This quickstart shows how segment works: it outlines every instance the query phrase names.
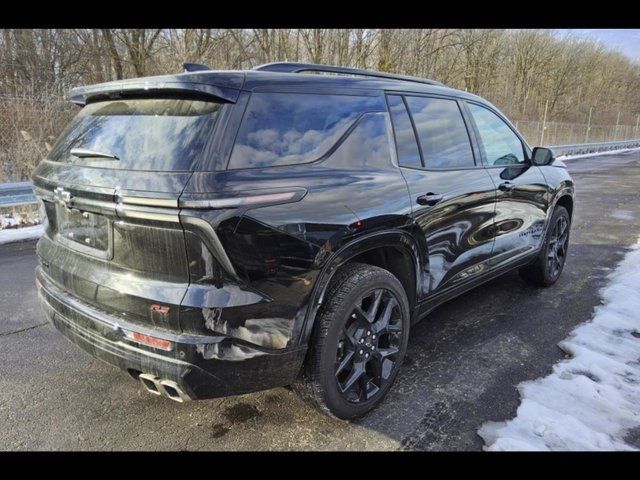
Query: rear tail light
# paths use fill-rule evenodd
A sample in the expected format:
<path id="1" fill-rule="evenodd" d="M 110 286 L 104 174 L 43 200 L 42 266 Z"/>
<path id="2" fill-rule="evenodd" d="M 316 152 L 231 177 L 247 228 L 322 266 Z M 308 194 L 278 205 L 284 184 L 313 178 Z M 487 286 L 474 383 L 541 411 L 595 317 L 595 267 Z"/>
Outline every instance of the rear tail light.
<path id="1" fill-rule="evenodd" d="M 236 208 L 246 206 L 266 205 L 292 202 L 296 202 L 302 199 L 308 192 L 304 189 L 298 188 L 287 192 L 269 193 L 258 193 L 251 195 L 212 199 L 201 200 L 189 199 L 180 200 L 180 206 L 184 208 L 210 208 L 214 209 L 221 208 Z"/>
<path id="2" fill-rule="evenodd" d="M 294 192 L 288 192 L 272 194 L 266 194 L 243 197 L 242 196 L 239 200 L 245 205 L 276 202 L 292 200 L 298 192 L 292 191 Z"/>

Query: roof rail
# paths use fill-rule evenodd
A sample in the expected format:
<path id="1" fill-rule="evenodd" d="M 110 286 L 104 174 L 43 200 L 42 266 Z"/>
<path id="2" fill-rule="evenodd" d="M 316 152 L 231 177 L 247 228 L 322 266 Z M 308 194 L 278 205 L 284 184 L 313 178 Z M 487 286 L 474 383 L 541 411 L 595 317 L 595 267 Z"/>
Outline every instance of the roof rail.
<path id="1" fill-rule="evenodd" d="M 354 68 L 328 65 L 306 63 L 288 62 L 272 62 L 254 67 L 253 70 L 289 73 L 312 72 L 321 72 L 354 75 L 381 78 L 427 84 L 445 86 L 442 83 L 432 80 L 416 77 Z"/>

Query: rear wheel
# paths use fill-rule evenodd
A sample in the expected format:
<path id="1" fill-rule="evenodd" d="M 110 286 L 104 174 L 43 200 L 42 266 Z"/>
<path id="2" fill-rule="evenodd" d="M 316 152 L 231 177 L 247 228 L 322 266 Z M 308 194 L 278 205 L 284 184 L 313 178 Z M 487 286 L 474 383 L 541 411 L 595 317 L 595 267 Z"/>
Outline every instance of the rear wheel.
<path id="1" fill-rule="evenodd" d="M 406 351 L 409 331 L 409 306 L 406 294 L 399 280 L 386 270 L 373 266 L 355 263 L 345 266 L 331 283 L 319 318 L 307 364 L 300 379 L 294 385 L 295 391 L 325 412 L 342 419 L 351 419 L 361 416 L 376 406 L 385 396 L 394 381 Z"/>
<path id="2" fill-rule="evenodd" d="M 532 284 L 542 286 L 549 286 L 555 283 L 558 279 L 562 271 L 566 261 L 570 230 L 570 218 L 566 209 L 561 206 L 557 206 L 554 210 L 544 243 L 542 247 L 539 255 L 533 263 L 520 269 L 520 274 L 523 279 Z"/>

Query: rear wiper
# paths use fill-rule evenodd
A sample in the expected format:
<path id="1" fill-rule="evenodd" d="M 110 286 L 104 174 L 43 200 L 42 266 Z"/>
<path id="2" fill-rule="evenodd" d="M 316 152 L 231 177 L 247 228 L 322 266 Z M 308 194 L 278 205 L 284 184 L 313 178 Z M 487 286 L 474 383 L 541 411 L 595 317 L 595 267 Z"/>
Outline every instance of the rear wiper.
<path id="1" fill-rule="evenodd" d="M 71 155 L 81 158 L 93 157 L 102 158 L 108 159 L 119 160 L 119 158 L 113 154 L 107 153 L 86 149 L 79 148 L 75 148 L 70 150 Z"/>

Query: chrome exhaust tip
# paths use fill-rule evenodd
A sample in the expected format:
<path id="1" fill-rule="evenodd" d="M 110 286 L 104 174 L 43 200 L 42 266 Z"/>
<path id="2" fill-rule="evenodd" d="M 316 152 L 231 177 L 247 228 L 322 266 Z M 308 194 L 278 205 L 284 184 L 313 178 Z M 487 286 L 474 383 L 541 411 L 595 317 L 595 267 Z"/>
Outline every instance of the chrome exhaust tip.
<path id="1" fill-rule="evenodd" d="M 165 396 L 177 402 L 183 403 L 192 399 L 179 387 L 179 386 L 176 382 L 169 380 L 162 380 L 159 382 Z"/>
<path id="2" fill-rule="evenodd" d="M 150 393 L 157 395 L 162 395 L 162 391 L 158 387 L 158 382 L 160 379 L 151 374 L 142 373 L 138 377 L 145 389 Z"/>
<path id="3" fill-rule="evenodd" d="M 180 388 L 180 386 L 174 381 L 160 378 L 152 374 L 142 373 L 138 377 L 145 389 L 150 393 L 157 395 L 161 395 L 178 402 L 181 403 L 191 400 L 190 396 Z"/>

